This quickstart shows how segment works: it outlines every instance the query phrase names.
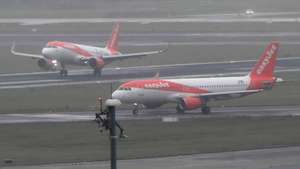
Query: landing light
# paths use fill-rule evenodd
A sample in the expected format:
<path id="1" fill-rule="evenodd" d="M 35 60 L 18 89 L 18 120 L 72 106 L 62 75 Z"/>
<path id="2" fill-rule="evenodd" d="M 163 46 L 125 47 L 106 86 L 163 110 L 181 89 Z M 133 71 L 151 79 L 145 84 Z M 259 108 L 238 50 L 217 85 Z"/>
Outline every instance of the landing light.
<path id="1" fill-rule="evenodd" d="M 245 12 L 246 15 L 254 15 L 255 11 L 254 13 L 254 10 L 250 9 L 247 9 Z"/>
<path id="2" fill-rule="evenodd" d="M 285 81 L 281 78 L 277 78 L 276 81 L 278 83 L 283 82 Z"/>
<path id="3" fill-rule="evenodd" d="M 53 60 L 51 61 L 54 66 L 57 66 L 58 65 L 58 61 L 57 60 Z"/>

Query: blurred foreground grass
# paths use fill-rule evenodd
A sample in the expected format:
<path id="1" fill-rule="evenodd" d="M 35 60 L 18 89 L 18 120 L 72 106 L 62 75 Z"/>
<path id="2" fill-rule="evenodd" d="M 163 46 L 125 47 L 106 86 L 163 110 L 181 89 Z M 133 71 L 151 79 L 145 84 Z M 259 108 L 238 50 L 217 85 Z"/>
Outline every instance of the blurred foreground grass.
<path id="1" fill-rule="evenodd" d="M 300 145 L 300 135 L 299 131 L 300 117 L 227 117 L 225 118 L 200 118 L 180 120 L 178 123 L 164 123 L 158 120 L 121 121 L 121 123 L 126 129 L 127 134 L 129 138 L 119 141 L 118 145 L 119 159 L 125 159 L 168 156 L 201 153 L 231 151 L 284 146 L 296 146 Z M 105 160 L 109 159 L 109 145 L 107 132 L 101 133 L 97 130 L 95 122 L 51 123 L 13 124 L 4 124 L 0 125 L 0 131 L 1 135 L 0 140 L 0 160 L 9 159 L 13 159 L 13 165 L 50 163 L 61 162 L 75 162 Z"/>

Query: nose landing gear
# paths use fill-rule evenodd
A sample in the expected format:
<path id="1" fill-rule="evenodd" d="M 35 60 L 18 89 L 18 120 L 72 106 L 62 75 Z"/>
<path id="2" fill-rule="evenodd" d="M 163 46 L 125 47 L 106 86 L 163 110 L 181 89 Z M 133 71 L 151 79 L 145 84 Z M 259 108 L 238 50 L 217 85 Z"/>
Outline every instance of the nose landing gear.
<path id="1" fill-rule="evenodd" d="M 100 77 L 102 74 L 102 70 L 103 69 L 95 68 L 93 73 L 94 75 L 95 76 Z"/>
<path id="2" fill-rule="evenodd" d="M 141 104 L 137 103 L 134 103 L 133 105 L 134 107 L 132 111 L 133 115 L 136 115 L 140 113 L 144 110 L 145 106 Z"/>
<path id="3" fill-rule="evenodd" d="M 66 69 L 62 69 L 61 71 L 60 69 L 60 76 L 68 76 L 68 71 Z"/>

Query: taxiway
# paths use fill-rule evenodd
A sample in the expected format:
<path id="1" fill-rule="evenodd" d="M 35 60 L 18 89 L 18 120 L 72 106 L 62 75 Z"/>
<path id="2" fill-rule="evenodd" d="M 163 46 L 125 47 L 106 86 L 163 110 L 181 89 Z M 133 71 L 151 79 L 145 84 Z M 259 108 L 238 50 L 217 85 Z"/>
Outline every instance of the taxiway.
<path id="1" fill-rule="evenodd" d="M 26 73 L 4 74 L 0 74 L 0 89 L 11 89 L 22 88 L 39 87 L 60 86 L 84 84 L 94 84 L 109 83 L 127 81 L 132 79 L 145 78 L 149 78 L 153 76 L 157 73 L 159 73 L 161 77 L 168 78 L 177 77 L 188 77 L 215 76 L 242 75 L 247 73 L 255 63 L 257 60 L 247 60 L 243 61 L 236 61 L 218 62 L 202 63 L 182 64 L 151 66 L 145 66 L 118 68 L 104 68 L 102 77 L 94 77 L 91 70 L 75 70 L 70 72 L 68 77 L 60 77 L 56 72 Z M 282 58 L 278 60 L 278 65 L 277 72 L 300 71 L 300 57 L 289 57 L 287 58 Z"/>
<path id="2" fill-rule="evenodd" d="M 212 113 L 208 115 L 204 115 L 198 110 L 189 111 L 183 114 L 176 114 L 175 109 L 165 109 L 167 108 L 149 110 L 145 110 L 137 115 L 132 114 L 131 110 L 121 109 L 117 111 L 117 119 L 122 121 L 123 120 L 151 120 L 155 119 L 159 120 L 163 120 L 166 118 L 175 118 L 179 120 L 181 119 L 194 118 L 207 118 L 230 117 L 241 117 L 248 116 L 246 117 L 271 116 L 300 116 L 300 106 L 255 106 L 251 107 L 218 107 L 212 108 Z M 95 116 L 95 112 L 68 112 L 54 113 L 48 112 L 50 113 L 45 113 L 37 114 L 39 113 L 31 114 L 0 114 L 0 124 L 21 123 L 29 123 L 52 122 L 61 122 L 84 121 L 90 121 L 94 120 Z"/>

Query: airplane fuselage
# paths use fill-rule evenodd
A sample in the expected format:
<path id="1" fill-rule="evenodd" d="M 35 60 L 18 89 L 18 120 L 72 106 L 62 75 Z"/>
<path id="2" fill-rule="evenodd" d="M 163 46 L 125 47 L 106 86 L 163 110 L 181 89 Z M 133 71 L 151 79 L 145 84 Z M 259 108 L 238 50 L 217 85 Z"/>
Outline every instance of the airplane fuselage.
<path id="1" fill-rule="evenodd" d="M 55 41 L 51 41 L 53 42 L 49 42 L 42 50 L 42 53 L 45 58 L 53 60 L 56 60 L 64 64 L 79 65 L 85 65 L 84 59 L 85 60 L 86 58 L 86 60 L 93 57 L 97 57 L 101 59 L 105 59 L 107 57 L 111 57 L 112 55 L 121 54 L 119 53 L 113 53 L 106 48 L 102 48 L 98 47 L 84 45 L 66 42 Z"/>
<path id="2" fill-rule="evenodd" d="M 142 104 L 149 108 L 156 108 L 163 104 L 170 102 L 176 102 L 177 106 L 176 108 L 177 112 L 183 112 L 186 110 L 196 109 L 201 107 L 203 113 L 209 113 L 211 109 L 207 106 L 207 102 L 214 100 L 221 100 L 237 98 L 255 93 L 260 92 L 266 89 L 271 89 L 276 82 L 276 78 L 274 72 L 279 44 L 276 42 L 272 42 L 267 47 L 248 75 L 235 77 L 223 77 L 201 78 L 177 79 L 160 79 L 156 77 L 152 79 L 130 81 L 123 84 L 112 94 L 113 98 L 118 99 L 123 103 L 129 104 L 134 103 L 134 105 Z M 134 115 L 137 109 L 137 107 L 133 111 Z"/>
<path id="3" fill-rule="evenodd" d="M 249 76 L 231 77 L 202 78 L 176 79 L 159 79 L 139 80 L 133 81 L 123 85 L 117 90 L 113 93 L 113 97 L 121 100 L 122 102 L 127 104 L 138 103 L 145 105 L 160 105 L 169 102 L 177 102 L 177 98 L 183 98 L 191 96 L 197 96 L 198 94 L 205 93 L 225 92 L 232 91 L 241 91 L 251 89 L 251 80 Z M 242 94 L 233 94 L 230 98 L 235 98 L 243 96 Z M 220 96 L 219 100 L 228 99 L 228 97 L 221 98 Z"/>

